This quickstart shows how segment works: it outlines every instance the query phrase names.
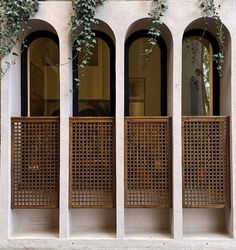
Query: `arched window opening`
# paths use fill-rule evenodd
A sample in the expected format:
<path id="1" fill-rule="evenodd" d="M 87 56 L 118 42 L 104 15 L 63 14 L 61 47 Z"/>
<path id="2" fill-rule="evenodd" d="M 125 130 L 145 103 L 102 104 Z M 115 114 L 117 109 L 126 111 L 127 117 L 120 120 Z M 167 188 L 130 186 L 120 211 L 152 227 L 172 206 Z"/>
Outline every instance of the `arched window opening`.
<path id="1" fill-rule="evenodd" d="M 51 117 L 54 116 L 59 116 L 60 101 L 59 100 L 59 42 L 57 36 L 50 32 L 46 31 L 38 31 L 30 34 L 25 40 L 22 46 L 21 63 L 21 113 L 23 117 L 13 117 L 12 120 L 12 174 L 11 178 L 12 190 L 12 208 L 17 209 L 36 209 L 34 215 L 36 217 L 42 213 L 42 209 L 56 209 L 55 213 L 59 206 L 60 153 L 60 122 L 59 117 Z M 16 212 L 16 216 L 17 220 L 23 215 Z M 45 216 L 51 217 L 51 213 L 45 212 Z M 23 228 L 27 228 L 24 224 L 24 220 L 22 220 Z"/>
<path id="2" fill-rule="evenodd" d="M 23 46 L 24 46 L 22 58 L 22 116 L 60 116 L 60 105 L 59 74 L 59 48 L 57 36 L 50 32 L 46 31 L 41 31 L 30 34 L 26 39 Z"/>
<path id="3" fill-rule="evenodd" d="M 73 103 L 73 113 L 74 117 L 70 119 L 70 140 L 71 150 L 70 173 L 70 208 L 111 208 L 115 208 L 115 117 L 115 47 L 112 39 L 107 34 L 100 31 L 95 31 L 95 34 L 97 42 L 87 66 L 81 70 L 79 66 L 80 60 L 83 60 L 83 53 L 77 54 L 77 51 L 73 50 L 73 76 L 74 80 Z M 79 86 L 76 78 L 80 78 Z"/>
<path id="4" fill-rule="evenodd" d="M 158 44 L 152 47 L 152 52 L 149 56 L 143 54 L 148 46 L 148 30 L 142 30 L 134 33 L 127 39 L 125 49 L 126 64 L 125 65 L 125 123 L 125 195 L 125 208 L 170 208 L 172 196 L 171 189 L 171 118 L 167 116 L 167 49 L 164 41 L 160 36 L 158 39 Z"/>
<path id="5" fill-rule="evenodd" d="M 130 36 L 126 43 L 126 97 L 125 114 L 128 116 L 157 116 L 166 115 L 167 111 L 167 49 L 164 40 L 160 37 L 157 45 L 152 47 L 152 53 L 145 57 L 144 52 L 147 47 L 149 37 L 148 33 L 145 29 L 144 31 L 139 31 Z"/>
<path id="6" fill-rule="evenodd" d="M 184 34 L 183 42 L 182 83 L 182 123 L 183 181 L 183 204 L 184 208 L 194 208 L 193 215 L 201 211 L 195 208 L 228 208 L 230 205 L 230 187 L 228 179 L 230 171 L 230 167 L 228 159 L 229 155 L 229 117 L 221 115 L 227 110 L 227 105 L 223 105 L 229 100 L 225 100 L 227 89 L 227 85 L 224 77 L 224 83 L 220 86 L 220 77 L 217 69 L 217 65 L 214 59 L 214 55 L 220 52 L 217 40 L 213 34 L 203 29 L 192 29 Z M 221 96 L 222 102 L 220 107 L 220 98 Z M 225 57 L 226 61 L 229 59 Z"/>
<path id="7" fill-rule="evenodd" d="M 207 31 L 201 30 L 193 30 L 185 33 L 183 41 L 183 69 L 182 104 L 182 112 L 183 116 L 206 116 L 219 115 L 219 76 L 217 70 L 217 66 L 213 60 L 213 55 L 219 52 L 219 47 L 216 40 L 213 35 Z"/>
<path id="8" fill-rule="evenodd" d="M 74 79 L 80 77 L 80 83 L 78 87 L 76 81 L 74 87 L 74 116 L 88 117 L 113 116 L 115 112 L 114 108 L 115 104 L 115 51 L 113 42 L 111 38 L 107 35 L 105 33 L 96 31 L 96 40 L 97 42 L 93 51 L 93 55 L 92 55 L 88 65 L 79 73 L 78 66 L 78 61 L 83 59 L 83 55 L 75 56 L 74 71 Z"/>

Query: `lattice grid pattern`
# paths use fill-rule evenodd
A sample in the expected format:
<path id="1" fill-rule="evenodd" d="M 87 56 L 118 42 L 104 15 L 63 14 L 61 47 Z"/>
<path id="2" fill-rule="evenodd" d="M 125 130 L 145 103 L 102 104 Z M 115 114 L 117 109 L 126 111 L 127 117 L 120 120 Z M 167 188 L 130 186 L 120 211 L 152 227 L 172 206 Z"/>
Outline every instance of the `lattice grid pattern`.
<path id="1" fill-rule="evenodd" d="M 125 176 L 125 199 L 126 207 L 171 207 L 171 176 L 172 172 L 171 155 L 172 151 L 171 146 L 171 118 L 126 118 L 125 123 L 125 167 L 126 171 Z"/>
<path id="2" fill-rule="evenodd" d="M 229 195 L 230 191 L 229 164 L 229 119 L 226 117 L 184 117 L 182 128 L 183 144 L 183 206 L 189 208 L 202 208 L 207 207 L 224 208 L 230 206 L 230 200 Z"/>
<path id="3" fill-rule="evenodd" d="M 71 154 L 70 159 L 70 207 L 78 208 L 85 207 L 103 207 L 110 208 L 115 206 L 115 153 L 114 118 L 74 118 L 70 120 L 70 150 Z"/>
<path id="4" fill-rule="evenodd" d="M 12 208 L 58 208 L 59 186 L 59 156 L 60 144 L 59 131 L 59 119 L 55 118 L 12 118 Z"/>

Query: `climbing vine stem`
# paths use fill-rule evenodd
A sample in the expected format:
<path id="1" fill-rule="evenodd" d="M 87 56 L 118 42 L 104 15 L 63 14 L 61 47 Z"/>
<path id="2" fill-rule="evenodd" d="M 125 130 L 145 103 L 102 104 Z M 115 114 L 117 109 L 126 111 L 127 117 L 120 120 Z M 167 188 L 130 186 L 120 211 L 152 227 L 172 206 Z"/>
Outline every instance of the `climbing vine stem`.
<path id="1" fill-rule="evenodd" d="M 35 15 L 38 10 L 39 4 L 38 0 L 1 0 L 0 3 L 0 60 L 5 56 L 11 52 L 14 46 L 23 32 L 25 32 L 30 28 L 27 26 L 29 18 Z M 6 72 L 15 62 L 15 60 L 19 55 L 13 52 L 12 51 L 13 57 L 12 61 L 6 62 L 6 66 L 4 69 L 0 68 L 1 72 L 1 79 Z"/>
<path id="2" fill-rule="evenodd" d="M 220 49 L 219 53 L 213 55 L 213 59 L 216 63 L 219 76 L 222 76 L 222 73 L 224 61 L 225 43 L 225 36 L 223 28 L 223 24 L 219 13 L 219 8 L 220 10 L 221 6 L 220 4 L 216 5 L 215 0 L 199 0 L 201 9 L 204 17 L 210 17 L 214 19 L 217 31 L 216 35 L 219 42 Z"/>

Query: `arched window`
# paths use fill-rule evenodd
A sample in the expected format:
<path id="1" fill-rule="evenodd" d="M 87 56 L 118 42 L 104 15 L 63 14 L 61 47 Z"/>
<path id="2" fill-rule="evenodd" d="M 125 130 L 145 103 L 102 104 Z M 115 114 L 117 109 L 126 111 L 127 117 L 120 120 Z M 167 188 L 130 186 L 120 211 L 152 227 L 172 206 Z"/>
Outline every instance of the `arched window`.
<path id="1" fill-rule="evenodd" d="M 80 83 L 78 87 L 76 80 L 74 83 L 74 104 L 73 110 L 74 116 L 94 117 L 105 116 L 114 116 L 115 112 L 115 49 L 114 44 L 111 38 L 106 34 L 99 31 L 95 31 L 97 43 L 93 51 L 93 54 L 88 65 L 83 70 L 83 72 L 79 72 L 78 67 L 78 62 L 81 55 L 77 56 L 74 50 L 74 79 L 80 78 Z"/>
<path id="2" fill-rule="evenodd" d="M 126 64 L 125 66 L 126 76 L 125 93 L 126 91 L 125 106 L 125 112 L 126 116 L 159 116 L 167 114 L 167 51 L 165 43 L 163 39 L 159 36 L 158 44 L 152 48 L 152 53 L 148 57 L 144 56 L 144 52 L 148 45 L 148 31 L 144 30 L 136 32 L 129 37 L 126 43 Z"/>
<path id="3" fill-rule="evenodd" d="M 23 52 L 22 55 L 22 86 L 21 90 L 22 94 L 22 116 L 59 116 L 60 103 L 59 76 L 59 44 L 58 37 L 53 33 L 46 31 L 39 31 L 31 34 L 26 38 L 22 47 Z"/>
<path id="4" fill-rule="evenodd" d="M 219 47 L 216 39 L 210 32 L 202 30 L 192 30 L 184 33 L 183 44 L 183 70 L 182 79 L 183 83 L 182 90 L 182 112 L 183 116 L 206 116 L 219 115 L 219 75 L 217 71 L 217 66 L 213 59 L 213 55 L 219 53 Z"/>

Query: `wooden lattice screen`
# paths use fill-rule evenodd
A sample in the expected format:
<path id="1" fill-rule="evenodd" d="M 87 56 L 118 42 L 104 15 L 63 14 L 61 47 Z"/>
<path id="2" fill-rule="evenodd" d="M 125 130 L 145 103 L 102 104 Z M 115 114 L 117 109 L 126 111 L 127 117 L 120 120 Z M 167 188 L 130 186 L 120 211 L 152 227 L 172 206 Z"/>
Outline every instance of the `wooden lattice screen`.
<path id="1" fill-rule="evenodd" d="M 93 208 L 97 207 L 106 208 L 111 208 L 115 206 L 115 129 L 115 120 L 112 118 L 72 118 L 70 121 L 70 208 L 81 208 L 86 207 Z"/>
<path id="2" fill-rule="evenodd" d="M 140 208 L 145 207 L 171 207 L 171 198 L 172 194 L 171 187 L 172 164 L 171 159 L 172 150 L 171 127 L 171 118 L 130 118 L 125 118 L 125 207 L 136 207 Z"/>
<path id="3" fill-rule="evenodd" d="M 216 208 L 224 208 L 230 206 L 230 182 L 229 173 L 230 169 L 229 164 L 229 121 L 228 117 L 184 117 L 182 126 L 183 146 L 183 206 L 187 208 L 205 208 L 209 207 Z"/>
<path id="4" fill-rule="evenodd" d="M 58 118 L 12 118 L 12 174 L 11 178 L 12 186 L 12 208 L 58 208 L 59 186 L 59 161 L 60 163 L 59 154 L 60 147 L 59 128 L 60 124 Z"/>

